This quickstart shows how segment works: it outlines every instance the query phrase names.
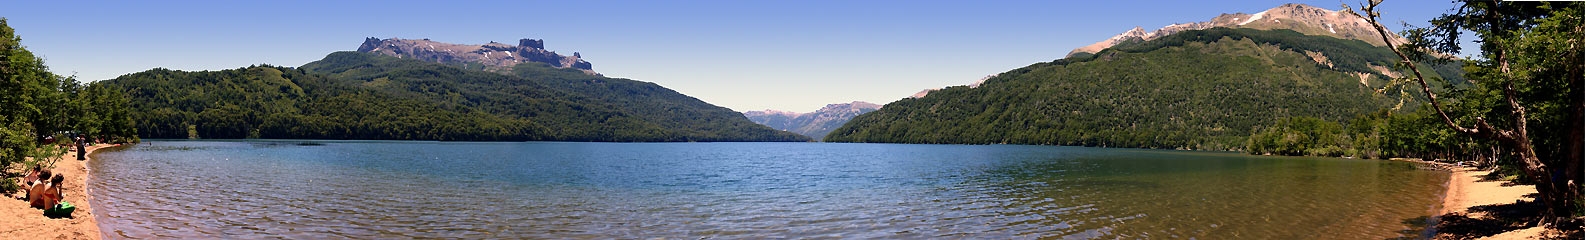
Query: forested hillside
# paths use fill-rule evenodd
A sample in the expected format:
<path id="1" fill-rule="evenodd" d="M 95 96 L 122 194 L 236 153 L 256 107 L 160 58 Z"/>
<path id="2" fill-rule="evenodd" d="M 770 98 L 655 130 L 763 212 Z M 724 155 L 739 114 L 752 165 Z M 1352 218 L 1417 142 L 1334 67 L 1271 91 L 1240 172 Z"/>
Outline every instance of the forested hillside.
<path id="1" fill-rule="evenodd" d="M 877 111 L 857 117 L 827 136 L 826 141 L 843 142 L 952 143 L 981 144 L 1038 144 L 1157 148 L 1228 150 L 1243 148 L 1252 132 L 1291 117 L 1311 117 L 1332 122 L 1342 122 L 1399 104 L 1398 96 L 1375 94 L 1375 90 L 1385 84 L 1384 74 L 1374 69 L 1393 64 L 1392 52 L 1360 41 L 1305 35 L 1287 30 L 1265 30 L 1216 28 L 1183 32 L 1150 41 L 1124 43 L 1095 54 L 1085 54 L 1017 69 L 998 75 L 977 88 L 950 87 L 921 98 L 898 100 Z"/>
<path id="2" fill-rule="evenodd" d="M 127 90 L 134 100 L 132 106 L 137 109 L 138 128 L 147 138 L 277 138 L 507 141 L 807 141 L 800 136 L 755 125 L 743 117 L 723 118 L 693 109 L 670 109 L 692 117 L 690 122 L 662 122 L 646 114 L 591 95 L 554 88 L 548 79 L 561 78 L 552 67 L 543 75 L 511 76 L 475 70 L 465 70 L 454 66 L 355 52 L 338 52 L 300 68 L 257 66 L 229 70 L 192 72 L 157 69 L 127 75 L 108 81 Z"/>

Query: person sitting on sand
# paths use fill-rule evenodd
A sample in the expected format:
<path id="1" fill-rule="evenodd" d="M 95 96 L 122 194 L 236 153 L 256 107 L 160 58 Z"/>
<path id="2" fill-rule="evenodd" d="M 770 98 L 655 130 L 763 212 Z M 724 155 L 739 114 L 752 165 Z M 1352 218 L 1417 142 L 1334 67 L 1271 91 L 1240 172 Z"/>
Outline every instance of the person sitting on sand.
<path id="1" fill-rule="evenodd" d="M 34 166 L 22 180 L 20 181 L 21 185 L 21 196 L 15 196 L 19 199 L 28 200 L 30 195 L 29 194 L 31 191 L 31 187 L 39 180 L 39 176 L 42 171 L 40 166 Z"/>
<path id="2" fill-rule="evenodd" d="M 38 177 L 35 181 L 31 183 L 30 187 L 34 185 L 41 185 L 46 184 L 46 183 L 52 175 L 53 177 L 52 171 L 48 169 L 41 169 Z"/>
<path id="3" fill-rule="evenodd" d="M 44 184 L 34 184 L 30 189 L 28 195 L 28 200 L 31 207 L 41 209 L 49 208 L 52 205 L 47 200 L 45 194 L 49 188 Z M 40 173 L 40 179 L 46 179 L 51 177 L 51 173 L 47 170 Z"/>
<path id="4" fill-rule="evenodd" d="M 35 185 L 42 184 L 49 180 L 49 178 L 51 175 L 51 171 L 47 169 L 39 169 L 30 174 L 24 181 L 23 185 L 25 190 L 30 190 Z M 34 167 L 37 169 L 39 167 Z"/>
<path id="5" fill-rule="evenodd" d="M 41 166 L 34 166 L 24 178 L 22 182 L 23 186 L 31 187 L 35 181 L 38 181 L 39 175 L 41 171 Z"/>
<path id="6" fill-rule="evenodd" d="M 50 180 L 50 185 L 44 192 L 43 196 L 46 202 L 46 206 L 54 206 L 63 200 L 63 195 L 61 191 L 61 184 L 64 179 L 63 174 L 55 174 Z"/>
<path id="7" fill-rule="evenodd" d="M 75 210 L 75 206 L 68 202 L 64 201 L 63 194 L 60 188 L 64 177 L 58 173 L 51 180 L 51 187 L 46 192 L 46 196 L 49 200 L 48 208 L 44 209 L 43 213 L 46 217 L 55 218 L 70 217 L 71 213 Z"/>

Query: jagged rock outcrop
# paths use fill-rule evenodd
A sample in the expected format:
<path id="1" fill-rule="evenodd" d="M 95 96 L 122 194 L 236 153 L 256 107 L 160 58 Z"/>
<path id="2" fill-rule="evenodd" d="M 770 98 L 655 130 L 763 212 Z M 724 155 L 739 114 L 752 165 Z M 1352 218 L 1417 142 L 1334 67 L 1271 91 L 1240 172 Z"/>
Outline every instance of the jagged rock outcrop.
<path id="1" fill-rule="evenodd" d="M 743 114 L 752 121 L 780 130 L 788 131 L 811 137 L 815 139 L 821 139 L 833 129 L 840 127 L 855 116 L 880 109 L 882 105 L 859 101 L 848 103 L 830 104 L 816 111 L 808 113 L 798 113 L 787 111 L 770 110 L 760 111 L 748 111 Z"/>
<path id="2" fill-rule="evenodd" d="M 1125 32 L 1102 41 L 1073 50 L 1067 56 L 1071 57 L 1080 53 L 1094 53 L 1126 41 L 1135 40 L 1149 40 L 1188 30 L 1201 30 L 1217 27 L 1240 28 L 1248 28 L 1264 30 L 1279 29 L 1287 29 L 1310 35 L 1319 35 L 1347 39 L 1361 40 L 1380 47 L 1386 45 L 1369 24 L 1365 23 L 1363 19 L 1341 12 L 1302 4 L 1290 3 L 1253 14 L 1240 13 L 1222 14 L 1206 22 L 1172 24 L 1149 32 L 1140 27 L 1136 27 Z M 1394 43 L 1407 42 L 1403 38 L 1394 35 Z"/>
<path id="3" fill-rule="evenodd" d="M 544 49 L 544 41 L 539 39 L 521 39 L 517 46 L 494 42 L 481 45 L 469 45 L 438 42 L 427 39 L 403 39 L 397 38 L 383 39 L 370 37 L 363 42 L 358 51 L 426 61 L 480 67 L 475 69 L 500 72 L 510 71 L 512 67 L 524 62 L 541 62 L 557 68 L 571 68 L 583 70 L 586 74 L 599 75 L 592 70 L 592 65 L 581 58 L 581 54 L 575 53 L 571 56 L 566 56 Z"/>

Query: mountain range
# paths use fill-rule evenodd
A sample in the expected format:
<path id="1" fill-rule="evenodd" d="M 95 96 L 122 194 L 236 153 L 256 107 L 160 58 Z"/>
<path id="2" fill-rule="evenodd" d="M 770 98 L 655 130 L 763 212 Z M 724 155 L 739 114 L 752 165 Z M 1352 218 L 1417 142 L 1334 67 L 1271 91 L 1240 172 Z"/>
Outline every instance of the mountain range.
<path id="1" fill-rule="evenodd" d="M 1252 132 L 1289 117 L 1312 117 L 1338 123 L 1386 109 L 1414 108 L 1416 96 L 1376 93 L 1396 72 L 1388 68 L 1397 62 L 1397 56 L 1357 28 L 1358 19 L 1333 11 L 1300 4 L 1288 4 L 1255 14 L 1223 14 L 1207 22 L 1173 25 L 1148 33 L 1139 28 L 1076 51 L 1063 59 L 1038 63 L 994 75 L 976 87 L 953 86 L 889 103 L 882 109 L 856 117 L 826 136 L 825 141 L 838 142 L 946 143 L 973 144 L 1035 144 L 1184 149 L 1231 150 L 1242 148 Z M 1455 64 L 1423 66 L 1432 77 L 1445 77 L 1450 83 L 1462 84 L 1461 71 Z"/>
<path id="2" fill-rule="evenodd" d="M 592 70 L 592 64 L 582 59 L 580 54 L 575 52 L 569 57 L 545 49 L 544 41 L 539 39 L 520 39 L 517 46 L 494 42 L 480 45 L 457 44 L 438 42 L 427 39 L 404 39 L 396 38 L 384 39 L 369 37 L 358 47 L 357 52 L 372 53 L 389 56 L 456 65 L 464 68 L 500 72 L 508 72 L 518 64 L 533 62 L 544 63 L 552 67 L 579 69 L 586 73 L 599 75 Z"/>
<path id="3" fill-rule="evenodd" d="M 1343 39 L 1361 40 L 1376 46 L 1386 46 L 1377 32 L 1361 18 L 1337 11 L 1302 4 L 1290 3 L 1253 14 L 1239 13 L 1222 14 L 1208 21 L 1173 24 L 1148 32 L 1139 26 L 1102 41 L 1072 50 L 1067 56 L 1071 57 L 1083 53 L 1095 53 L 1123 42 L 1134 40 L 1146 41 L 1188 30 L 1203 30 L 1217 27 L 1257 29 L 1262 30 L 1283 29 L 1296 31 L 1307 35 L 1326 36 Z M 1393 34 L 1394 43 L 1403 43 L 1408 41 Z"/>
<path id="4" fill-rule="evenodd" d="M 541 42 L 524 40 L 520 46 L 498 49 L 499 44 L 471 45 L 431 43 L 426 40 L 369 39 L 359 48 L 365 52 L 336 52 L 297 68 L 261 65 L 216 71 L 178 71 L 158 68 L 103 81 L 128 93 L 139 133 L 146 138 L 199 138 L 356 139 L 480 141 L 603 141 L 628 142 L 723 141 L 811 141 L 808 137 L 755 124 L 737 112 L 692 98 L 654 83 L 594 75 L 576 55 L 569 58 L 543 51 Z M 414 50 L 415 44 L 434 45 L 435 50 Z M 512 53 L 511 57 L 500 58 L 501 52 Z"/>
<path id="5" fill-rule="evenodd" d="M 829 104 L 816 111 L 807 113 L 801 113 L 773 110 L 743 112 L 752 121 L 772 128 L 796 133 L 816 139 L 821 139 L 832 130 L 843 125 L 850 119 L 859 115 L 880 109 L 882 105 L 859 101 L 847 103 Z"/>

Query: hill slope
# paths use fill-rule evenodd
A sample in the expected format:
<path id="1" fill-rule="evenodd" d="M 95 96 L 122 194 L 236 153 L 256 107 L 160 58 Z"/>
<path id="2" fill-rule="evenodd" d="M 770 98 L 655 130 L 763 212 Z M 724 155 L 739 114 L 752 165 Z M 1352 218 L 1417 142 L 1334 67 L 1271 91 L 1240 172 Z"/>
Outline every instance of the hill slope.
<path id="1" fill-rule="evenodd" d="M 132 97 L 139 129 L 147 138 L 270 138 L 520 141 L 544 140 L 563 141 L 807 141 L 804 137 L 759 126 L 724 108 L 685 108 L 671 109 L 694 117 L 697 122 L 662 122 L 644 113 L 633 112 L 591 95 L 557 89 L 548 81 L 463 69 L 457 66 L 355 52 L 338 52 L 300 68 L 257 66 L 229 70 L 192 72 L 157 69 L 122 76 L 108 81 L 127 90 Z M 544 66 L 553 76 L 568 75 L 595 77 L 573 70 L 560 70 Z"/>
<path id="2" fill-rule="evenodd" d="M 952 143 L 985 144 L 1004 143 L 1227 150 L 1240 148 L 1253 130 L 1285 117 L 1308 116 L 1337 122 L 1397 104 L 1396 97 L 1375 95 L 1372 90 L 1382 86 L 1392 57 L 1388 50 L 1362 41 L 1305 35 L 1294 31 L 1214 28 L 1203 30 L 1190 30 L 1148 41 L 1129 41 L 1097 53 L 1037 64 L 999 74 L 978 87 L 949 87 L 920 98 L 898 100 L 877 111 L 859 116 L 826 137 L 825 141 L 844 142 Z"/>

